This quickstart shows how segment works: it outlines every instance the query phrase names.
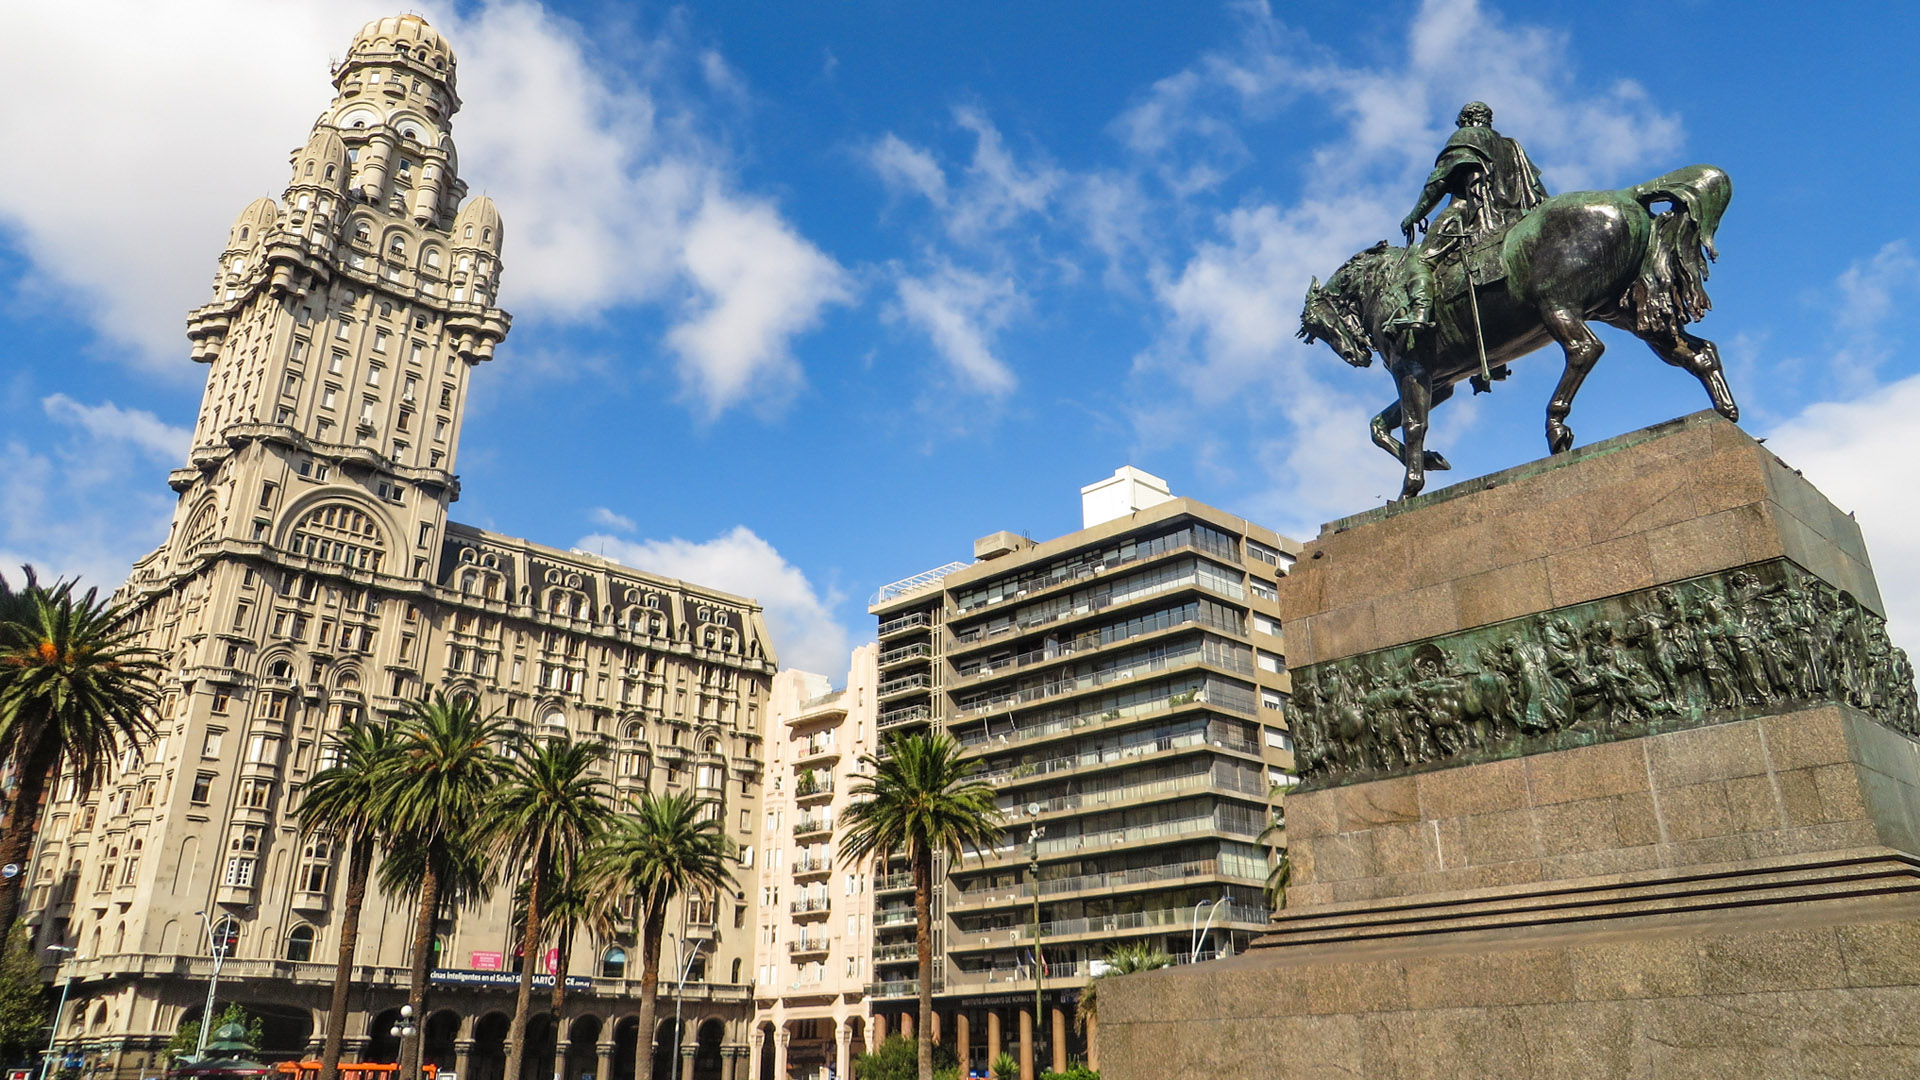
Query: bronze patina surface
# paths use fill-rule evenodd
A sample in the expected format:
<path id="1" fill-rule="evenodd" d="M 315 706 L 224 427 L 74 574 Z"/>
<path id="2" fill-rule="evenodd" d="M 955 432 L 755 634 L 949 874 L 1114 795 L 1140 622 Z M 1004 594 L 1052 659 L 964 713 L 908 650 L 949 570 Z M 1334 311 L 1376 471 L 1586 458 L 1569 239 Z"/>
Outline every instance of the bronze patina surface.
<path id="1" fill-rule="evenodd" d="M 1852 705 L 1905 735 L 1920 736 L 1913 665 L 1888 639 L 1883 618 L 1861 606 L 1851 595 L 1781 559 L 1296 669 L 1291 713 L 1303 790 L 1664 732 L 1830 702 Z"/>
<path id="2" fill-rule="evenodd" d="M 1403 499 L 1421 492 L 1427 471 L 1451 468 L 1443 455 L 1425 448 L 1430 411 L 1467 378 L 1479 392 L 1506 376 L 1506 364 L 1553 342 L 1562 346 L 1566 367 L 1547 408 L 1546 431 L 1550 452 L 1559 453 L 1574 445 L 1566 421 L 1583 380 L 1605 349 L 1587 324 L 1594 319 L 1627 331 L 1645 341 L 1662 360 L 1697 377 L 1720 415 L 1739 419 L 1715 344 L 1685 331 L 1711 307 L 1704 285 L 1716 230 L 1733 191 L 1727 173 L 1710 165 L 1688 166 L 1627 189 L 1548 194 L 1523 149 L 1491 128 L 1492 110 L 1477 102 L 1467 105 L 1403 229 L 1410 245 L 1396 248 L 1383 241 L 1346 261 L 1323 286 L 1316 278 L 1306 295 L 1300 335 L 1306 342 L 1325 341 L 1349 364 L 1367 367 L 1378 352 L 1395 382 L 1398 397 L 1371 421 L 1373 441 L 1404 463 Z M 1412 235 L 1443 197 L 1450 201 L 1418 244 Z"/>

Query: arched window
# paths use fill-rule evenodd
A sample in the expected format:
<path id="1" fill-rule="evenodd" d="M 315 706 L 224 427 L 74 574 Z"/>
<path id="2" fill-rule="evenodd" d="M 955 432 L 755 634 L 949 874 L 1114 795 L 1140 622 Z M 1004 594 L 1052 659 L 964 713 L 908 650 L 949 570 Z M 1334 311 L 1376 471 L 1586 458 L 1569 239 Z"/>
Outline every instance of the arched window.
<path id="1" fill-rule="evenodd" d="M 303 174 L 309 176 L 313 175 L 314 171 L 315 162 L 309 159 L 305 164 Z"/>
<path id="2" fill-rule="evenodd" d="M 356 222 L 354 230 L 354 240 L 362 242 L 370 242 L 371 232 L 370 226 L 365 220 Z"/>
<path id="3" fill-rule="evenodd" d="M 287 937 L 285 957 L 288 961 L 299 962 L 311 961 L 315 939 L 315 931 L 311 926 L 301 925 L 294 928 Z"/>
<path id="4" fill-rule="evenodd" d="M 277 660 L 269 666 L 268 673 L 270 677 L 279 678 L 291 678 L 291 664 L 285 660 Z"/>
<path id="5" fill-rule="evenodd" d="M 624 948 L 618 946 L 614 946 L 607 949 L 602 958 L 600 977 L 612 979 L 624 978 L 627 961 L 627 954 Z"/>
<path id="6" fill-rule="evenodd" d="M 396 256 L 404 257 L 406 250 L 406 244 L 404 238 L 396 234 L 391 240 L 389 244 L 389 249 L 390 253 Z"/>
<path id="7" fill-rule="evenodd" d="M 429 249 L 425 255 L 425 265 L 430 268 L 438 268 L 441 264 L 441 260 L 439 252 L 435 249 Z"/>
<path id="8" fill-rule="evenodd" d="M 330 181 L 336 178 L 337 165 L 329 164 L 324 172 L 325 179 Z"/>
<path id="9" fill-rule="evenodd" d="M 209 941 L 210 953 L 231 957 L 235 953 L 240 937 L 240 923 L 231 915 L 223 917 L 215 924 Z"/>
<path id="10" fill-rule="evenodd" d="M 292 553 L 357 569 L 379 572 L 385 547 L 383 538 L 374 519 L 362 510 L 344 504 L 329 504 L 310 510 L 296 525 L 290 537 L 288 548 Z"/>
<path id="11" fill-rule="evenodd" d="M 239 235 L 239 239 L 246 240 L 249 238 L 250 228 L 247 226 L 242 226 Z"/>

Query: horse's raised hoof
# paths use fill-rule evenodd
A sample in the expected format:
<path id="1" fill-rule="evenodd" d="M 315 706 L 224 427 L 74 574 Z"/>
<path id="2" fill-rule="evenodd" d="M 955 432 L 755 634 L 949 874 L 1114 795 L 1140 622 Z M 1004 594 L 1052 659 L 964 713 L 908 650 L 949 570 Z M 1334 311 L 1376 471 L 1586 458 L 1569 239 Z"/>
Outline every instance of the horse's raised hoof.
<path id="1" fill-rule="evenodd" d="M 1424 468 L 1429 471 L 1445 471 L 1451 469 L 1451 464 L 1444 456 L 1434 451 L 1428 450 L 1423 452 L 1423 460 Z"/>
<path id="2" fill-rule="evenodd" d="M 1549 420 L 1547 424 L 1547 437 L 1550 453 L 1557 454 L 1565 452 L 1572 447 L 1574 440 L 1574 432 L 1563 423 L 1555 420 Z"/>

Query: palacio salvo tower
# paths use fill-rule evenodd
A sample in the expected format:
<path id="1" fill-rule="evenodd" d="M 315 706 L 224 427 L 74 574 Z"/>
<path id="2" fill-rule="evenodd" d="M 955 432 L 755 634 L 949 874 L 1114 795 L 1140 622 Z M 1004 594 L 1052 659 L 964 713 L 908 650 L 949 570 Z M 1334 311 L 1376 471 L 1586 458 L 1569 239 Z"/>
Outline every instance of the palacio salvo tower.
<path id="1" fill-rule="evenodd" d="M 167 667 L 156 743 L 124 759 L 84 801 L 63 781 L 44 807 L 40 846 L 23 877 L 37 944 L 72 948 L 56 977 L 71 986 L 56 1039 L 82 1071 L 129 1080 L 162 1072 L 167 1041 L 202 1008 L 219 959 L 217 999 L 240 1002 L 264 1022 L 263 1059 L 284 1060 L 318 1053 L 338 940 L 345 857 L 329 836 L 302 836 L 292 820 L 300 783 L 328 764 L 328 732 L 350 717 L 399 713 L 428 692 L 473 696 L 529 733 L 605 741 L 607 778 L 618 792 L 690 790 L 712 799 L 740 853 L 735 889 L 690 898 L 667 921 L 678 937 L 704 943 L 689 980 L 682 1033 L 659 1032 L 663 1074 L 730 1080 L 745 1069 L 753 947 L 747 907 L 755 893 L 763 715 L 775 661 L 754 601 L 449 521 L 464 403 L 511 325 L 497 304 L 504 226 L 491 199 L 467 196 L 450 128 L 459 103 L 453 50 L 425 20 L 409 14 L 368 23 L 333 70 L 334 98 L 295 153 L 282 199 L 260 198 L 240 212 L 217 263 L 211 301 L 189 314 L 190 357 L 209 372 L 186 463 L 168 477 L 179 498 L 169 536 L 135 566 L 119 597 Z M 452 896 L 440 914 L 423 1048 L 427 1060 L 476 1080 L 499 1080 L 517 962 L 508 908 L 517 881 L 508 867 L 488 897 Z M 610 932 L 576 934 L 564 966 L 572 986 L 563 1015 L 534 1022 L 528 1076 L 648 1077 L 633 999 L 640 967 L 629 915 Z M 410 900 L 372 893 L 361 925 L 347 1059 L 395 1061 L 394 1012 L 404 999 Z"/>

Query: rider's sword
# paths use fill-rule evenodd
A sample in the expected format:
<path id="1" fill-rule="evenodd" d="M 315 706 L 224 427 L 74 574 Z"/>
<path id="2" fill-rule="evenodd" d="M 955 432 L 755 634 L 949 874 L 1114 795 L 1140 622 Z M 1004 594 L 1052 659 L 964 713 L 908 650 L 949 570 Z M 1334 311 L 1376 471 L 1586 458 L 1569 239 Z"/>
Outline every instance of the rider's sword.
<path id="1" fill-rule="evenodd" d="M 1477 299 L 1477 286 L 1472 276 L 1470 252 L 1462 244 L 1462 265 L 1468 288 L 1469 301 L 1475 329 L 1481 381 L 1487 390 L 1491 390 L 1491 376 L 1485 347 L 1484 336 Z"/>

